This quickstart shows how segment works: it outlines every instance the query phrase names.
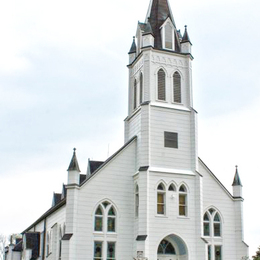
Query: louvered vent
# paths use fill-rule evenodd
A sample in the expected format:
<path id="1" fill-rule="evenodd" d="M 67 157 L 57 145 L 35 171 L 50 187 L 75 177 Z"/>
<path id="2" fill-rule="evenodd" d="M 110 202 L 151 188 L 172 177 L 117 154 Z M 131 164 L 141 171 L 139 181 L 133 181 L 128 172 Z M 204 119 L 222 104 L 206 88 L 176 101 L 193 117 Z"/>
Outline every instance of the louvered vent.
<path id="1" fill-rule="evenodd" d="M 137 101 L 137 83 L 135 79 L 134 83 L 133 96 L 133 108 L 136 109 L 137 103 L 136 105 Z"/>
<path id="2" fill-rule="evenodd" d="M 178 133 L 170 132 L 164 132 L 164 145 L 165 147 L 174 148 L 178 148 Z"/>
<path id="3" fill-rule="evenodd" d="M 165 100 L 165 71 L 164 73 L 163 69 L 160 69 L 158 72 L 158 100 Z"/>
<path id="4" fill-rule="evenodd" d="M 171 26 L 167 23 L 165 27 L 165 48 L 170 49 L 174 48 L 173 47 L 172 40 L 172 30 Z"/>
<path id="5" fill-rule="evenodd" d="M 140 79 L 140 105 L 143 101 L 143 76 L 141 72 Z"/>
<path id="6" fill-rule="evenodd" d="M 173 78 L 174 95 L 174 102 L 179 103 L 181 103 L 181 78 L 179 73 L 177 72 L 175 72 Z"/>

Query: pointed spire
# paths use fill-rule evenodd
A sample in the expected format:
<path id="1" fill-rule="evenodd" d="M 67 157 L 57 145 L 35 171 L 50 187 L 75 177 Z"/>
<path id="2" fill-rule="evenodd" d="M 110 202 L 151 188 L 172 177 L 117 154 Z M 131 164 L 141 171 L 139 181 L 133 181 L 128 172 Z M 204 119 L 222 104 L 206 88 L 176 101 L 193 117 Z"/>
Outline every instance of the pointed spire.
<path id="1" fill-rule="evenodd" d="M 185 25 L 185 29 L 184 34 L 182 38 L 182 43 L 186 42 L 190 42 L 191 43 L 188 33 L 187 29 L 187 25 Z"/>
<path id="2" fill-rule="evenodd" d="M 155 48 L 161 49 L 162 47 L 161 37 L 160 28 L 169 16 L 174 26 L 176 27 L 169 3 L 168 0 L 151 0 L 147 14 L 145 22 L 146 23 L 150 22 L 152 30 L 155 38 Z"/>
<path id="3" fill-rule="evenodd" d="M 68 171 L 72 171 L 76 170 L 76 171 L 80 172 L 80 171 L 76 155 L 76 148 L 72 149 L 74 150 L 72 158 L 70 164 L 68 168 Z"/>
<path id="4" fill-rule="evenodd" d="M 134 35 L 133 40 L 130 50 L 128 54 L 136 53 L 136 48 L 135 37 Z"/>
<path id="5" fill-rule="evenodd" d="M 242 185 L 239 175 L 238 170 L 238 166 L 236 166 L 236 170 L 233 182 L 232 186 L 242 186 Z"/>

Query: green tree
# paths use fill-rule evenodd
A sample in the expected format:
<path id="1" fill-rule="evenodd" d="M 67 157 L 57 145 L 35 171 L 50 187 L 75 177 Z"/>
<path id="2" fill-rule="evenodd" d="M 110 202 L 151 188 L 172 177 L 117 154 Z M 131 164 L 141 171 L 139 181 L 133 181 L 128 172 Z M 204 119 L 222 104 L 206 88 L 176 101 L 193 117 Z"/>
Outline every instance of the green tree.
<path id="1" fill-rule="evenodd" d="M 256 250 L 256 255 L 251 257 L 254 259 L 252 260 L 260 260 L 260 247 L 259 245 L 257 252 Z"/>

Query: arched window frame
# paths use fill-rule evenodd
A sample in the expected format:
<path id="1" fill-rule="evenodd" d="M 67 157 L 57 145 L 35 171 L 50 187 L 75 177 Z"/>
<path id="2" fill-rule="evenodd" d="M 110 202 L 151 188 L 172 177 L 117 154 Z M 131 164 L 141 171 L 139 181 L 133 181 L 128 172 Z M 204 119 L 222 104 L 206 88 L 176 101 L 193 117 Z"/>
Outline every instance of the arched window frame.
<path id="1" fill-rule="evenodd" d="M 176 192 L 176 185 L 174 183 L 170 183 L 169 188 L 168 186 L 168 191 Z"/>
<path id="2" fill-rule="evenodd" d="M 157 73 L 157 100 L 160 101 L 166 101 L 166 73 L 164 69 L 162 68 L 160 68 Z"/>
<path id="3" fill-rule="evenodd" d="M 143 95 L 144 91 L 143 90 L 143 73 L 140 73 L 140 81 L 139 96 L 139 103 L 141 104 L 143 101 Z"/>
<path id="4" fill-rule="evenodd" d="M 187 217 L 188 215 L 188 190 L 185 184 L 181 184 L 178 191 L 179 193 L 179 197 L 178 195 L 179 201 L 179 216 L 182 217 Z"/>
<path id="5" fill-rule="evenodd" d="M 136 184 L 135 189 L 135 216 L 138 217 L 139 215 L 139 188 L 138 184 Z"/>
<path id="6" fill-rule="evenodd" d="M 203 235 L 206 237 L 218 238 L 222 237 L 222 225 L 223 227 L 221 215 L 218 210 L 217 210 L 213 208 L 210 208 L 204 213 L 203 218 L 203 224 L 204 222 L 203 229 Z M 209 235 L 207 235 L 207 233 L 205 229 L 207 228 L 206 224 L 210 225 L 209 226 Z M 207 221 L 205 221 L 205 215 L 207 215 L 209 220 Z"/>
<path id="7" fill-rule="evenodd" d="M 162 182 L 157 185 L 157 215 L 166 215 L 166 190 L 165 186 Z"/>
<path id="8" fill-rule="evenodd" d="M 178 103 L 181 104 L 182 102 L 182 85 L 181 80 L 182 82 L 181 74 L 177 71 L 175 71 L 173 75 L 173 80 L 172 78 L 173 86 L 173 101 L 174 103 Z"/>
<path id="9" fill-rule="evenodd" d="M 174 246 L 173 246 L 171 242 L 165 239 L 163 239 L 160 243 L 158 247 L 157 252 L 158 255 L 162 254 L 171 255 L 176 255 L 176 251 Z"/>
<path id="10" fill-rule="evenodd" d="M 117 223 L 118 215 L 117 210 L 114 204 L 108 200 L 104 200 L 98 204 L 95 208 L 94 212 L 94 216 L 93 223 L 94 221 L 93 243 L 94 243 L 93 250 L 93 259 L 96 260 L 101 260 L 105 259 L 109 260 L 113 260 L 117 259 L 116 256 L 116 239 Z M 95 231 L 95 219 L 97 210 L 99 207 L 102 209 L 103 217 L 103 223 L 102 232 Z"/>

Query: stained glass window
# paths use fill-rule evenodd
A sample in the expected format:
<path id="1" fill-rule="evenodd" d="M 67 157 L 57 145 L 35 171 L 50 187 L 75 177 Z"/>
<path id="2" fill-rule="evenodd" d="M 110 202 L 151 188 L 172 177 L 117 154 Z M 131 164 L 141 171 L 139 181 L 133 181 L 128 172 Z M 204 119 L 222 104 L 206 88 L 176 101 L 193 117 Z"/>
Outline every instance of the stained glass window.
<path id="1" fill-rule="evenodd" d="M 220 246 L 215 246 L 215 260 L 222 260 L 222 247 Z"/>
<path id="2" fill-rule="evenodd" d="M 207 213 L 205 213 L 204 216 L 204 236 L 210 236 L 210 222 L 209 217 Z"/>
<path id="3" fill-rule="evenodd" d="M 101 207 L 102 206 L 99 206 L 96 211 L 95 214 L 95 225 L 94 230 L 97 231 L 102 231 L 103 229 L 103 213 Z"/>
<path id="4" fill-rule="evenodd" d="M 108 232 L 115 232 L 115 222 L 116 218 L 114 217 L 116 217 L 114 207 L 113 209 L 113 205 L 109 210 L 108 214 L 107 229 Z"/>
<path id="5" fill-rule="evenodd" d="M 94 244 L 94 260 L 97 260 L 102 259 L 102 242 L 98 241 L 95 241 Z"/>
<path id="6" fill-rule="evenodd" d="M 157 254 L 163 254 L 174 255 L 176 254 L 175 249 L 172 244 L 168 241 L 164 239 L 165 240 L 162 240 L 158 248 Z"/>
<path id="7" fill-rule="evenodd" d="M 221 235 L 221 227 L 220 218 L 218 213 L 216 213 L 214 217 L 214 236 L 216 237 L 220 237 Z"/>
<path id="8" fill-rule="evenodd" d="M 107 260 L 115 260 L 115 242 L 108 242 L 107 247 Z"/>

